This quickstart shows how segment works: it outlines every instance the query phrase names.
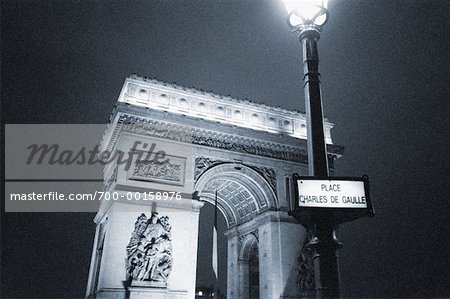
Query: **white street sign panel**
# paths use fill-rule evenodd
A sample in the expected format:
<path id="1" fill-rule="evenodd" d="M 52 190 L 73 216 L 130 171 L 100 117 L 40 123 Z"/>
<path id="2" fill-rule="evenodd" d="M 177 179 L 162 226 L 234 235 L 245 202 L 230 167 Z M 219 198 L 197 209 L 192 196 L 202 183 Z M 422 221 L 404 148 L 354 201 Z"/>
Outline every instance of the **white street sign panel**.
<path id="1" fill-rule="evenodd" d="M 367 198 L 364 181 L 339 180 L 317 179 L 297 179 L 298 203 L 298 207 L 329 208 L 338 208 L 367 209 L 368 207 Z"/>

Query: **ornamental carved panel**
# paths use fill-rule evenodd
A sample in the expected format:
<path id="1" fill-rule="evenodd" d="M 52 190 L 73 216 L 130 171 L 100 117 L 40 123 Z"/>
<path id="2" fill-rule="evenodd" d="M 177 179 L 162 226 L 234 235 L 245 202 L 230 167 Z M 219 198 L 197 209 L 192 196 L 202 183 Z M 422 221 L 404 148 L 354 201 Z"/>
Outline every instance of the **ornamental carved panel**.
<path id="1" fill-rule="evenodd" d="M 177 185 L 184 185 L 185 178 L 186 158 L 176 157 L 167 155 L 164 161 L 160 162 L 153 160 L 137 160 L 135 163 L 133 168 L 129 174 L 129 179 L 132 180 L 145 181 L 149 181 L 166 184 Z"/>

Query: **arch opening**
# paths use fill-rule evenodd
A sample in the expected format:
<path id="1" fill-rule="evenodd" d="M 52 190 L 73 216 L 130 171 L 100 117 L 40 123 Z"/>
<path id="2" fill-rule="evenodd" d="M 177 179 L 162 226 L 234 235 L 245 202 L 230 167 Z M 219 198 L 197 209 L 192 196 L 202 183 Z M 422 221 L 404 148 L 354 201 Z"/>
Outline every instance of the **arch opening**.
<path id="1" fill-rule="evenodd" d="M 241 247 L 239 257 L 240 287 L 241 297 L 245 299 L 252 299 L 259 298 L 260 288 L 259 261 L 259 247 L 258 240 L 254 234 L 249 234 L 243 239 Z"/>
<path id="2" fill-rule="evenodd" d="M 227 263 L 219 262 L 219 269 L 226 268 L 227 274 L 227 285 L 232 287 L 227 291 L 231 297 L 238 294 L 243 298 L 259 298 L 259 254 L 256 222 L 252 223 L 255 217 L 271 209 L 276 209 L 277 205 L 276 196 L 268 181 L 260 174 L 252 168 L 246 165 L 238 163 L 223 163 L 211 167 L 203 172 L 199 177 L 195 185 L 195 189 L 201 199 L 207 203 L 200 211 L 200 233 L 203 229 L 203 217 L 211 207 L 215 211 L 215 204 L 217 200 L 217 208 L 225 218 L 227 233 L 237 228 L 238 236 L 230 237 L 229 233 L 225 239 L 224 231 L 218 233 L 218 239 L 227 242 L 228 246 L 222 246 L 222 250 L 227 249 Z M 247 228 L 255 226 L 256 233 L 240 235 L 241 226 L 245 223 Z M 216 289 L 218 298 L 222 298 L 220 292 Z M 218 282 L 218 285 L 223 285 L 223 282 Z M 214 292 L 214 287 L 209 293 Z M 210 229 L 214 225 L 210 223 Z"/>
<path id="3" fill-rule="evenodd" d="M 196 298 L 226 298 L 227 288 L 227 250 L 228 240 L 222 237 L 227 229 L 227 224 L 224 215 L 218 211 L 217 216 L 217 266 L 217 273 L 214 272 L 213 265 L 213 235 L 214 223 L 215 205 L 208 202 L 202 207 L 199 220 L 197 260 L 196 281 Z"/>
<path id="4" fill-rule="evenodd" d="M 212 167 L 204 172 L 199 178 L 196 183 L 195 188 L 201 200 L 214 204 L 216 195 L 218 208 L 224 215 L 229 228 L 242 224 L 252 219 L 263 212 L 277 207 L 277 201 L 275 193 L 266 179 L 253 169 L 246 165 L 233 163 L 224 163 Z"/>

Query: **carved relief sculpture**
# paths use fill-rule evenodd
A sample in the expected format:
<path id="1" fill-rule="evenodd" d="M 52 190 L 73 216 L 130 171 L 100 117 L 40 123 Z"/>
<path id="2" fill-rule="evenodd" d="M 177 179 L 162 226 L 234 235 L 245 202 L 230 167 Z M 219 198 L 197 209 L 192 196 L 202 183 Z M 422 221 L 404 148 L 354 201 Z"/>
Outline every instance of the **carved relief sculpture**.
<path id="1" fill-rule="evenodd" d="M 184 185 L 185 165 L 185 158 L 167 156 L 168 158 L 164 161 L 160 163 L 156 162 L 153 160 L 148 160 L 136 161 L 132 172 L 129 179 L 135 180 L 152 181 L 169 184 L 176 185 Z"/>
<path id="2" fill-rule="evenodd" d="M 313 259 L 313 251 L 307 246 L 311 241 L 312 235 L 308 232 L 305 237 L 300 255 L 298 259 L 299 264 L 297 274 L 298 272 L 297 281 L 298 286 L 303 294 L 309 294 L 307 293 L 315 290 L 314 262 Z"/>
<path id="3" fill-rule="evenodd" d="M 168 161 L 161 163 L 157 163 L 151 159 L 146 161 L 142 161 L 136 162 L 134 171 L 132 175 L 137 176 L 155 178 L 161 178 L 169 181 L 173 181 L 177 182 L 181 181 L 181 166 L 172 164 Z"/>
<path id="4" fill-rule="evenodd" d="M 158 217 L 158 213 L 154 212 L 148 220 L 144 213 L 138 217 L 135 224 L 135 228 L 131 236 L 130 241 L 126 249 L 127 255 L 126 266 L 127 276 L 128 280 L 133 280 L 166 283 L 172 268 L 172 249 L 171 224 L 170 226 L 168 216 Z"/>

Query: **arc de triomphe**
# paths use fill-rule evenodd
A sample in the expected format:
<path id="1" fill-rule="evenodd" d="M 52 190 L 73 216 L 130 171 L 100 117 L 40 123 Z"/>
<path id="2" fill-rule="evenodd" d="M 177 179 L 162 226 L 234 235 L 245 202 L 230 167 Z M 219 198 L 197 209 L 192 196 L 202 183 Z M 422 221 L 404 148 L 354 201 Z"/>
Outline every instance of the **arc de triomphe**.
<path id="1" fill-rule="evenodd" d="M 298 298 L 300 294 L 296 285 L 298 260 L 304 233 L 303 229 L 288 213 L 291 205 L 292 191 L 291 174 L 307 174 L 306 131 L 306 118 L 302 113 L 222 96 L 190 88 L 186 88 L 132 75 L 125 82 L 101 143 L 101 150 L 131 152 L 135 158 L 131 164 L 107 164 L 104 169 L 105 191 L 121 196 L 118 200 L 103 201 L 94 221 L 97 225 L 86 297 L 107 298 L 194 298 L 195 292 L 199 214 L 205 201 L 214 204 L 217 191 L 218 210 L 225 216 L 228 228 L 225 234 L 217 237 L 228 239 L 227 278 L 227 298 L 249 298 L 251 292 L 249 282 L 249 262 L 252 250 L 257 250 L 259 267 L 259 298 Z M 342 154 L 342 148 L 332 144 L 330 132 L 332 124 L 326 120 L 325 129 L 330 163 Z M 158 161 L 154 157 L 158 152 L 166 154 L 165 159 Z M 145 200 L 158 194 L 163 197 Z M 167 194 L 177 196 L 167 200 Z M 144 157 L 151 150 L 153 156 Z"/>

